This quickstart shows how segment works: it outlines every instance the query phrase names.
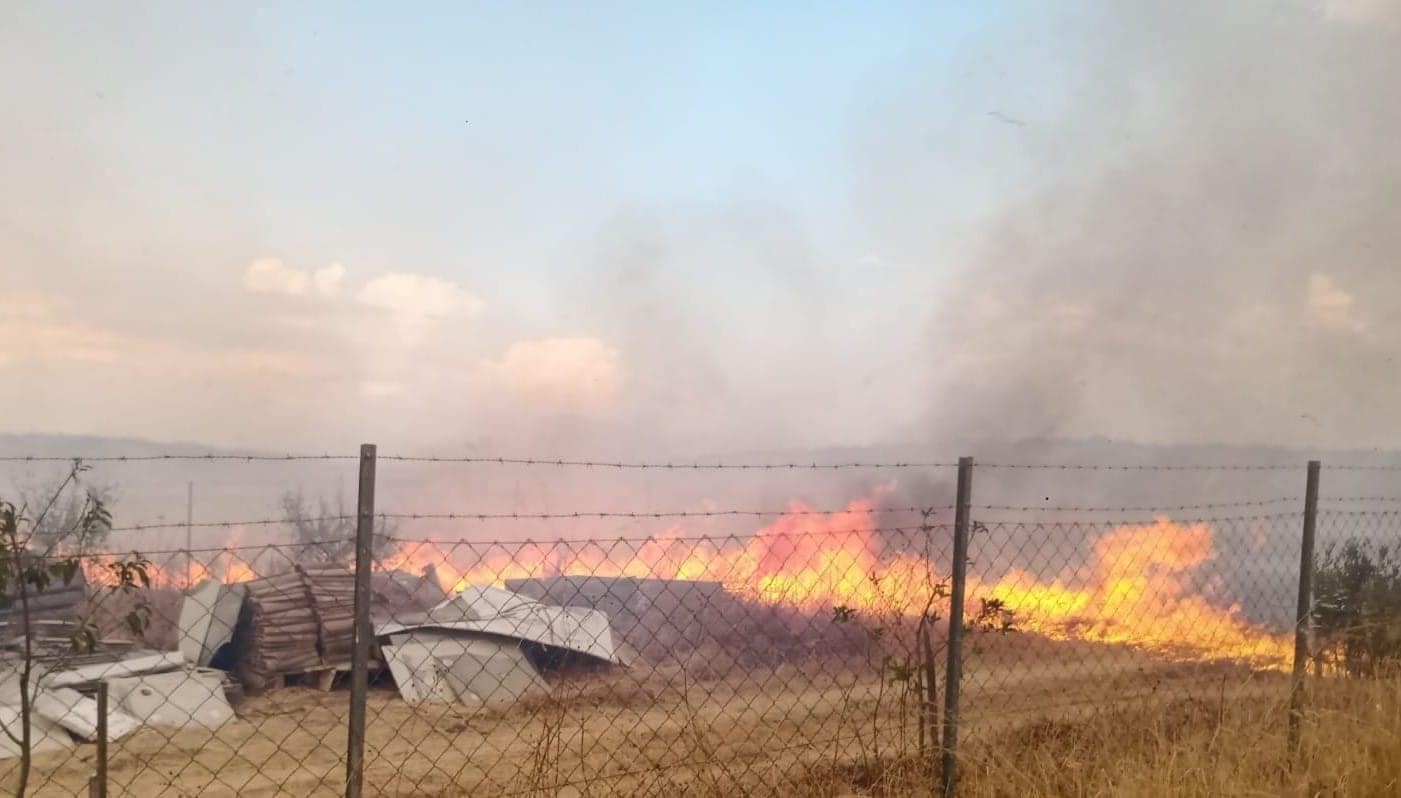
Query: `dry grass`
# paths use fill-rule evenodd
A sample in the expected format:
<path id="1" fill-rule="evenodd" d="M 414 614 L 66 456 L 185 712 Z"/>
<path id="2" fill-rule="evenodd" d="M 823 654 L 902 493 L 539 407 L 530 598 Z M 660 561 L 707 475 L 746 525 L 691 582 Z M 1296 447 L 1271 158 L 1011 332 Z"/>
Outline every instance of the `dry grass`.
<path id="1" fill-rule="evenodd" d="M 388 687 L 371 691 L 366 792 L 378 795 L 653 795 L 657 796 L 802 795 L 931 795 L 935 773 L 919 754 L 910 715 L 896 706 L 870 671 L 813 663 L 751 670 L 705 681 L 680 666 L 556 683 L 551 695 L 496 711 L 452 705 L 407 705 Z M 1313 686 L 1299 761 L 1291 768 L 1285 749 L 1287 678 L 1235 668 L 1163 663 L 1131 651 L 1028 644 L 1004 647 L 995 661 L 969 662 L 962 795 L 1401 795 L 1401 681 L 1329 681 Z M 342 792 L 348 694 L 288 688 L 249 700 L 239 707 L 240 718 L 214 733 L 145 729 L 114 745 L 110 777 L 118 795 L 333 795 Z M 93 771 L 91 745 L 72 753 L 38 758 L 39 794 L 75 794 Z"/>
<path id="2" fill-rule="evenodd" d="M 1304 724 L 1303 740 L 1297 759 L 1287 755 L 1287 708 L 1281 700 L 1235 697 L 1230 690 L 1215 696 L 1169 700 L 1156 705 L 1098 712 L 1088 717 L 1038 720 L 971 741 L 961 759 L 961 796 L 1318 796 L 1394 796 L 1401 792 L 1401 684 L 1396 681 L 1338 682 L 1315 686 Z M 910 760 L 888 759 L 881 768 L 859 770 L 846 766 L 815 773 L 793 787 L 793 794 L 932 795 L 928 771 Z"/>

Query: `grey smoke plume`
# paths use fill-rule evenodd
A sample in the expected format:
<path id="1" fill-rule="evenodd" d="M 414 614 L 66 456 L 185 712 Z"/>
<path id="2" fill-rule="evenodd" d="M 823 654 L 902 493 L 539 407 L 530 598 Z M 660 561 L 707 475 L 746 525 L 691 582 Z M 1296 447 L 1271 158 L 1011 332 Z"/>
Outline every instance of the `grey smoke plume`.
<path id="1" fill-rule="evenodd" d="M 1401 445 L 1401 375 L 1394 360 L 1401 337 L 1401 230 L 1395 211 L 1401 178 L 1401 35 L 1393 3 L 1093 3 L 1056 11 L 1028 10 L 1016 36 L 1004 37 L 976 63 L 959 105 L 987 129 L 972 143 L 964 119 L 929 118 L 922 129 L 890 132 L 863 178 L 884 195 L 876 227 L 901 257 L 930 259 L 929 218 L 942 212 L 923 194 L 950 161 L 1011 152 L 1024 164 L 1019 171 L 986 176 L 1015 198 L 984 218 L 967 262 L 938 305 L 930 326 L 934 431 L 1000 437 L 1098 434 L 1172 443 L 1204 441 L 1371 447 Z M 978 170 L 955 163 L 954 178 Z"/>

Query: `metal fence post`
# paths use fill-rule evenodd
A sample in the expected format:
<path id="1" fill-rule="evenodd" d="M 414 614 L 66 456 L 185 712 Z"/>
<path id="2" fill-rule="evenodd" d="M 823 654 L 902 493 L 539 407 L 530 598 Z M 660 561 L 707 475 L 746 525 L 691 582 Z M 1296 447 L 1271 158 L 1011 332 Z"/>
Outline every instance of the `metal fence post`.
<path id="1" fill-rule="evenodd" d="M 951 581 L 950 609 L 948 627 L 945 697 L 942 750 L 941 784 L 943 795 L 951 797 L 955 793 L 957 774 L 957 751 L 964 609 L 970 526 L 973 457 L 960 457 L 958 466 Z"/>
<path id="2" fill-rule="evenodd" d="M 96 772 L 89 785 L 89 798 L 107 798 L 108 736 L 108 684 L 104 681 L 99 681 L 96 696 L 97 711 L 96 724 Z"/>
<path id="3" fill-rule="evenodd" d="M 1312 581 L 1314 566 L 1314 551 L 1319 483 L 1320 461 L 1312 460 L 1308 464 L 1304 512 L 1301 544 L 1292 682 L 1289 711 L 1288 740 L 1289 753 L 1292 758 L 1297 754 L 1300 738 L 1300 725 L 1302 717 L 1303 687 L 1309 653 L 1312 607 Z"/>
<path id="4" fill-rule="evenodd" d="M 346 778 L 346 798 L 360 798 L 363 786 L 366 707 L 368 688 L 368 664 L 370 644 L 373 633 L 370 621 L 370 585 L 374 515 L 376 448 L 375 444 L 362 444 L 360 451 L 360 462 L 355 557 L 354 623 Z"/>

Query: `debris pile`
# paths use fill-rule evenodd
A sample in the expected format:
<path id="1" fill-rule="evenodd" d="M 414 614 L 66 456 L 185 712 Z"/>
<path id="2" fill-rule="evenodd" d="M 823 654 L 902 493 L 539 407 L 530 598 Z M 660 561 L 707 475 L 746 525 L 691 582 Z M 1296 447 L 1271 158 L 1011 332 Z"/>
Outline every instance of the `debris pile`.
<path id="1" fill-rule="evenodd" d="M 348 663 L 353 643 L 353 611 L 354 577 L 348 569 L 331 566 L 307 568 L 295 565 L 294 570 L 244 583 L 246 598 L 233 635 L 233 647 L 239 652 L 237 672 L 246 689 L 256 692 L 276 685 L 278 677 L 288 674 L 342 667 Z"/>
<path id="2" fill-rule="evenodd" d="M 409 702 L 430 701 L 489 704 L 514 702 L 546 685 L 540 673 L 555 670 L 629 664 L 627 655 L 617 644 L 606 614 L 589 608 L 551 606 L 511 591 L 489 587 L 471 587 L 414 618 L 380 624 L 376 630 L 381 650 L 403 698 Z"/>
<path id="3" fill-rule="evenodd" d="M 217 727 L 235 717 L 226 693 L 226 674 L 218 670 L 190 667 L 181 652 L 115 651 L 105 650 L 75 658 L 85 664 L 61 667 L 62 655 L 52 650 L 34 661 L 34 674 L 28 687 L 32 710 L 30 724 L 34 752 L 71 749 L 76 741 L 92 741 L 97 737 L 98 711 L 94 694 L 102 682 L 108 686 L 107 739 L 118 740 L 145 726 L 184 727 Z M 21 695 L 23 660 L 9 652 L 0 668 L 0 726 L 18 730 L 22 720 Z M 0 735 L 0 758 L 19 756 L 19 747 L 6 735 Z"/>

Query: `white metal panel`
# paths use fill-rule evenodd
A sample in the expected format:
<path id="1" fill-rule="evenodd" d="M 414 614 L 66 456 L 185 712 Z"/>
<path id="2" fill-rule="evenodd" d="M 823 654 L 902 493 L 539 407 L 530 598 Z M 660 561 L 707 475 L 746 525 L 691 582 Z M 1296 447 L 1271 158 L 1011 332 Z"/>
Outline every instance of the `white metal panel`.
<path id="1" fill-rule="evenodd" d="M 407 642 L 399 645 L 385 646 L 381 648 L 402 698 L 409 703 L 431 702 L 452 703 L 458 698 L 446 680 L 447 666 L 434 656 L 429 646 L 416 642 Z"/>
<path id="2" fill-rule="evenodd" d="M 96 700 L 85 696 L 71 688 L 41 689 L 34 697 L 32 708 L 36 714 L 59 725 L 83 739 L 94 740 L 97 734 L 98 709 Z M 108 740 L 118 740 L 142 726 L 140 721 L 126 713 L 109 705 L 108 709 L 107 726 Z"/>
<path id="3" fill-rule="evenodd" d="M 551 606 L 500 588 L 472 587 L 431 609 L 423 620 L 411 624 L 393 623 L 381 625 L 376 634 L 390 635 L 415 629 L 442 629 L 499 635 L 580 652 L 608 662 L 626 664 L 616 646 L 607 616 L 601 611 L 585 608 Z"/>
<path id="4" fill-rule="evenodd" d="M 37 715 L 31 715 L 31 752 L 36 753 L 59 750 L 68 750 L 74 748 L 74 742 L 69 734 L 52 721 Z M 20 706 L 0 705 L 0 727 L 11 730 L 17 738 L 22 728 Z M 20 755 L 19 746 L 10 739 L 10 735 L 0 733 L 0 758 L 16 757 Z"/>
<path id="5" fill-rule="evenodd" d="M 146 724 L 181 727 L 188 726 L 217 727 L 233 718 L 234 714 L 224 693 L 222 671 L 199 669 L 112 679 L 108 680 L 109 696 L 125 712 Z"/>
<path id="6" fill-rule="evenodd" d="M 52 688 L 73 686 L 120 677 L 171 670 L 180 667 L 186 663 L 183 653 L 177 650 L 129 657 L 115 662 L 105 663 L 97 663 L 63 671 L 58 671 L 44 675 L 39 681 L 39 685 Z"/>
<path id="7" fill-rule="evenodd" d="M 500 641 L 478 638 L 466 640 L 466 650 L 451 663 L 447 677 L 455 692 L 465 700 L 469 696 L 480 702 L 491 704 L 513 703 L 533 692 L 546 692 L 548 687 L 517 645 L 504 644 Z"/>
<path id="8" fill-rule="evenodd" d="M 222 586 L 217 581 L 207 580 L 186 593 L 182 600 L 177 626 L 178 636 L 177 646 L 188 662 L 199 663 L 202 655 Z"/>

